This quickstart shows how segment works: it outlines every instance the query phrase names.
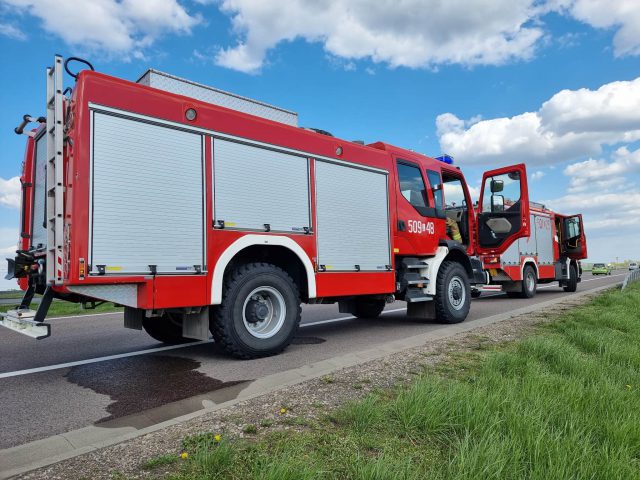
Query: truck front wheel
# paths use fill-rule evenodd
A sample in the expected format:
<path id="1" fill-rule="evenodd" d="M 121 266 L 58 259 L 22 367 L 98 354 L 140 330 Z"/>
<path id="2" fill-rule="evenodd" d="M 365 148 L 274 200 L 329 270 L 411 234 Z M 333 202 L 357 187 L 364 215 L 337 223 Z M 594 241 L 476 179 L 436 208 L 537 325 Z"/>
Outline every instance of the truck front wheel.
<path id="1" fill-rule="evenodd" d="M 248 263 L 237 268 L 228 275 L 225 281 L 221 304 L 213 309 L 210 328 L 215 341 L 229 354 L 237 358 L 248 359 L 274 355 L 285 349 L 291 342 L 298 328 L 301 318 L 300 298 L 297 285 L 285 271 L 274 265 L 266 263 Z"/>
<path id="2" fill-rule="evenodd" d="M 565 286 L 563 288 L 565 292 L 576 292 L 577 288 L 577 270 L 575 265 L 571 264 L 569 270 L 569 278 L 566 282 Z"/>
<path id="3" fill-rule="evenodd" d="M 469 311 L 471 294 L 469 280 L 466 270 L 460 263 L 452 261 L 444 261 L 438 271 L 436 287 L 436 294 L 434 300 L 435 304 L 436 318 L 439 322 L 450 324 L 459 323 L 465 320 Z"/>

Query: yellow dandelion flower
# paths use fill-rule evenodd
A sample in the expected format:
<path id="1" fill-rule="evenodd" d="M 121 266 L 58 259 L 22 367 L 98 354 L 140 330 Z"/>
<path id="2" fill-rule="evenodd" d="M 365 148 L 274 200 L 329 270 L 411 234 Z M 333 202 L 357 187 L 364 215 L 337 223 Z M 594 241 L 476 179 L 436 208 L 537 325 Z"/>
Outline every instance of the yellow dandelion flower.
<path id="1" fill-rule="evenodd" d="M 214 437 L 215 442 L 220 442 L 221 440 L 221 436 L 220 434 L 216 434 Z"/>
<path id="2" fill-rule="evenodd" d="M 186 452 L 182 452 L 180 455 L 181 458 L 183 459 L 187 459 L 188 457 L 188 453 Z"/>
<path id="3" fill-rule="evenodd" d="M 280 414 L 285 414 L 287 411 L 287 409 L 283 407 L 283 408 L 280 409 Z"/>

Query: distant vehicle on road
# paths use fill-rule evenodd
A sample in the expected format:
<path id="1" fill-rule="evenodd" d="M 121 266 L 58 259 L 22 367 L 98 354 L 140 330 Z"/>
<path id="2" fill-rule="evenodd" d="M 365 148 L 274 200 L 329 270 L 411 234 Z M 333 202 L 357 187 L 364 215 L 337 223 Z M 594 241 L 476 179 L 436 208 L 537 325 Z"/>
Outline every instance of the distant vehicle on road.
<path id="1" fill-rule="evenodd" d="M 592 269 L 592 275 L 611 275 L 611 267 L 603 263 L 594 263 Z"/>
<path id="2" fill-rule="evenodd" d="M 629 265 L 629 270 L 637 270 L 639 268 L 638 263 L 634 262 L 631 262 Z"/>

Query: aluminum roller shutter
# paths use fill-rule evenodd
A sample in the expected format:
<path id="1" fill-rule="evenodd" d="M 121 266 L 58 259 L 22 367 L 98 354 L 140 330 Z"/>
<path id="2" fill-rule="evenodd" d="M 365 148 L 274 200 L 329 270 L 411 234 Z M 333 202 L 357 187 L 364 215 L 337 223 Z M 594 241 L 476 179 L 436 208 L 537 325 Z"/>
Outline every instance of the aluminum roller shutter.
<path id="1" fill-rule="evenodd" d="M 316 161 L 315 168 L 318 263 L 325 266 L 328 271 L 335 270 L 355 271 L 358 264 L 361 271 L 375 271 L 386 270 L 386 266 L 391 264 L 390 255 L 387 175 L 323 161 Z"/>
<path id="2" fill-rule="evenodd" d="M 39 244 L 46 247 L 48 238 L 46 227 L 44 226 L 46 206 L 46 178 L 47 135 L 43 134 L 36 142 L 35 163 L 35 176 L 33 196 L 32 240 L 30 244 L 36 248 Z"/>
<path id="3" fill-rule="evenodd" d="M 194 273 L 196 264 L 204 270 L 204 202 L 202 137 L 197 134 L 96 112 L 93 121 L 92 208 L 92 230 L 91 273 L 98 273 L 97 265 L 106 265 L 106 274 L 150 273 L 149 265 L 156 265 L 158 273 Z"/>
<path id="4" fill-rule="evenodd" d="M 552 219 L 545 216 L 536 216 L 534 222 L 531 223 L 532 227 L 536 232 L 536 244 L 539 264 L 547 265 L 551 265 L 555 263 L 554 252 L 554 237 L 552 227 Z"/>
<path id="5" fill-rule="evenodd" d="M 215 138 L 213 147 L 214 179 L 214 221 L 224 221 L 226 227 L 264 231 L 266 223 L 272 231 L 293 232 L 304 232 L 305 227 L 310 228 L 308 158 Z"/>

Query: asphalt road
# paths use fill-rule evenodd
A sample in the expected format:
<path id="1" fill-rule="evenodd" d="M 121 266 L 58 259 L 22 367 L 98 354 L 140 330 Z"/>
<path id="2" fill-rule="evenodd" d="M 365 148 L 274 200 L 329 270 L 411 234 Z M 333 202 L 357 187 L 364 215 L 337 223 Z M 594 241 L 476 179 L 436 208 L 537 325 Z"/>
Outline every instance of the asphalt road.
<path id="1" fill-rule="evenodd" d="M 303 306 L 302 327 L 293 344 L 281 355 L 258 360 L 241 361 L 228 358 L 211 342 L 168 348 L 139 331 L 123 329 L 122 313 L 91 315 L 51 320 L 53 333 L 49 339 L 36 341 L 5 329 L 0 330 L 0 449 L 7 448 L 93 424 L 105 427 L 126 425 L 139 417 L 138 413 L 215 390 L 221 401 L 234 397 L 239 388 L 257 378 L 347 353 L 372 348 L 376 345 L 441 328 L 438 324 L 406 318 L 403 303 L 397 302 L 388 306 L 385 314 L 375 320 L 359 320 L 338 312 L 337 305 Z M 538 293 L 533 299 L 509 299 L 503 294 L 490 293 L 473 300 L 468 319 L 478 319 L 568 295 L 555 284 L 540 285 Z M 627 272 L 618 271 L 609 277 L 596 277 L 586 274 L 578 288 L 582 291 L 622 281 Z M 186 413 L 181 401 L 181 411 L 176 411 L 174 416 Z"/>

